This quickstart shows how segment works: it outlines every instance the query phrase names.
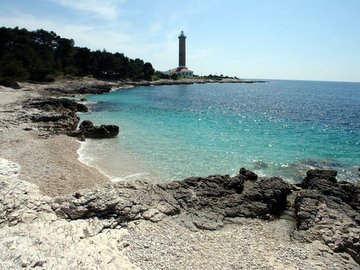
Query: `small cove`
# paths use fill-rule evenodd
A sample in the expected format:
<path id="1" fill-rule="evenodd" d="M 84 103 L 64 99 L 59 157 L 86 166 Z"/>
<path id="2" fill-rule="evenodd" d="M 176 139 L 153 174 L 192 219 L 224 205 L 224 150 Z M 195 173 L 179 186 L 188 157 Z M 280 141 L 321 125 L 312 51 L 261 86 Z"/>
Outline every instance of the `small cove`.
<path id="1" fill-rule="evenodd" d="M 118 137 L 110 140 L 88 140 L 79 149 L 80 159 L 87 164 L 95 167 L 112 179 L 126 179 L 141 178 L 160 182 L 183 179 L 189 176 L 205 176 L 213 174 L 237 174 L 239 167 L 246 167 L 262 175 L 282 177 L 291 182 L 298 182 L 309 168 L 331 168 L 339 171 L 339 178 L 355 181 L 359 178 L 360 154 L 360 83 L 321 82 L 303 81 L 271 81 L 263 84 L 206 84 L 140 87 L 87 97 L 91 111 L 80 115 L 82 120 L 90 120 L 97 124 L 115 124 L 120 126 L 120 133 Z"/>

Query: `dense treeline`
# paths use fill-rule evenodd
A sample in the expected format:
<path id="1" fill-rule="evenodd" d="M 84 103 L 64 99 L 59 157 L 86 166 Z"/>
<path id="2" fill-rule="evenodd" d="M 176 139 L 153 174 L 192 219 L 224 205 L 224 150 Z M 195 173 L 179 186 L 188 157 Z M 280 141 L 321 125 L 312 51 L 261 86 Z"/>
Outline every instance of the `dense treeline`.
<path id="1" fill-rule="evenodd" d="M 43 30 L 29 31 L 25 29 L 14 28 L 14 29 L 2 27 L 0 30 L 0 83 L 29 80 L 38 81 L 50 81 L 60 76 L 67 75 L 80 75 L 78 76 L 92 75 L 99 78 L 110 79 L 151 80 L 154 70 L 151 64 L 140 59 L 130 59 L 121 53 L 111 53 L 104 50 L 91 51 L 89 48 L 74 47 L 74 40 L 70 39 L 62 38 L 55 33 Z"/>

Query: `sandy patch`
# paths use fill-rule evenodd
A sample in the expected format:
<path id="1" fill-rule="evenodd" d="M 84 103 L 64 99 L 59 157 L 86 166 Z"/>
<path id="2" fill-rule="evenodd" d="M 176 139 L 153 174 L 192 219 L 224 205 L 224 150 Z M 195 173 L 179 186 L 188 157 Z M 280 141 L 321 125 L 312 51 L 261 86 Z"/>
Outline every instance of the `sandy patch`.
<path id="1" fill-rule="evenodd" d="M 44 133 L 36 129 L 33 124 L 22 121 L 23 117 L 27 112 L 23 110 L 21 102 L 27 99 L 39 96 L 35 85 L 28 85 L 34 88 L 28 88 L 17 90 L 2 87 L 0 90 L 0 157 L 9 160 L 18 164 L 19 168 L 12 167 L 11 163 L 7 164 L 4 160 L 0 161 L 3 168 L 0 173 L 5 174 L 9 170 L 17 170 L 21 179 L 34 183 L 38 186 L 43 194 L 54 196 L 68 194 L 77 190 L 90 187 L 107 182 L 108 178 L 93 168 L 87 166 L 78 160 L 77 151 L 81 145 L 75 139 L 64 135 L 44 136 Z"/>

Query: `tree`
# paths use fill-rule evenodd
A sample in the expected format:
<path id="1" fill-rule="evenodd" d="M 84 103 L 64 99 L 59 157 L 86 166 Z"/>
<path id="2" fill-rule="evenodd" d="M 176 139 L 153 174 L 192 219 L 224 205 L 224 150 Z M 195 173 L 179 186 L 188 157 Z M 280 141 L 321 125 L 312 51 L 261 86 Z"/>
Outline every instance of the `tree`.
<path id="1" fill-rule="evenodd" d="M 137 58 L 134 60 L 130 59 L 129 66 L 129 78 L 133 80 L 137 80 L 145 78 L 144 77 L 144 71 L 143 73 L 144 62 L 138 58 Z"/>
<path id="2" fill-rule="evenodd" d="M 74 57 L 75 53 L 74 46 L 74 40 L 70 39 L 59 38 L 58 42 L 58 46 L 55 50 L 55 56 L 57 60 L 58 65 L 57 69 L 63 71 L 65 75 L 66 74 L 70 74 L 72 75 L 76 73 L 75 62 Z"/>
<path id="3" fill-rule="evenodd" d="M 36 81 L 42 81 L 52 79 L 61 74 L 80 75 L 80 76 L 91 75 L 101 78 L 112 79 L 125 79 L 138 80 L 142 79 L 151 80 L 154 70 L 151 64 L 138 58 L 134 59 L 130 59 L 121 53 L 110 53 L 105 50 L 101 51 L 92 51 L 87 48 L 74 47 L 74 40 L 60 37 L 54 32 L 49 32 L 42 29 L 30 32 L 25 29 L 0 27 L 0 81 L 11 80 L 18 81 L 30 79 Z"/>
<path id="4" fill-rule="evenodd" d="M 144 79 L 147 80 L 151 80 L 153 75 L 154 75 L 155 71 L 151 64 L 152 63 L 146 62 L 143 67 Z"/>
<path id="5" fill-rule="evenodd" d="M 9 57 L 10 58 L 6 58 L 1 61 L 0 62 L 0 83 L 3 84 L 7 84 L 11 82 L 18 81 L 22 81 L 27 80 L 30 76 L 29 72 L 27 70 L 20 61 Z"/>

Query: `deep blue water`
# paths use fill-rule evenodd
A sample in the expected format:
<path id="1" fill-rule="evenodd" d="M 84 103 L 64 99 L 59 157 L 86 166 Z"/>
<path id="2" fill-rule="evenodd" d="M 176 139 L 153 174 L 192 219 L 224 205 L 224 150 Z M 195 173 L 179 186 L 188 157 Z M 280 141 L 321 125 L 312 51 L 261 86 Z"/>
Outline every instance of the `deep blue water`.
<path id="1" fill-rule="evenodd" d="M 98 124 L 116 124 L 120 126 L 120 133 L 118 138 L 105 141 L 90 140 L 81 148 L 81 155 L 90 164 L 97 167 L 109 176 L 123 178 L 128 174 L 145 173 L 146 177 L 161 181 L 168 181 L 196 175 L 205 176 L 212 174 L 236 174 L 240 167 L 246 167 L 263 175 L 280 176 L 294 182 L 300 181 L 308 168 L 332 168 L 339 171 L 339 179 L 359 180 L 360 154 L 360 83 L 321 82 L 305 81 L 271 81 L 267 83 L 247 84 L 211 84 L 147 87 L 141 87 L 112 92 L 107 94 L 87 97 L 92 111 L 81 115 L 81 119 L 89 119 Z"/>

